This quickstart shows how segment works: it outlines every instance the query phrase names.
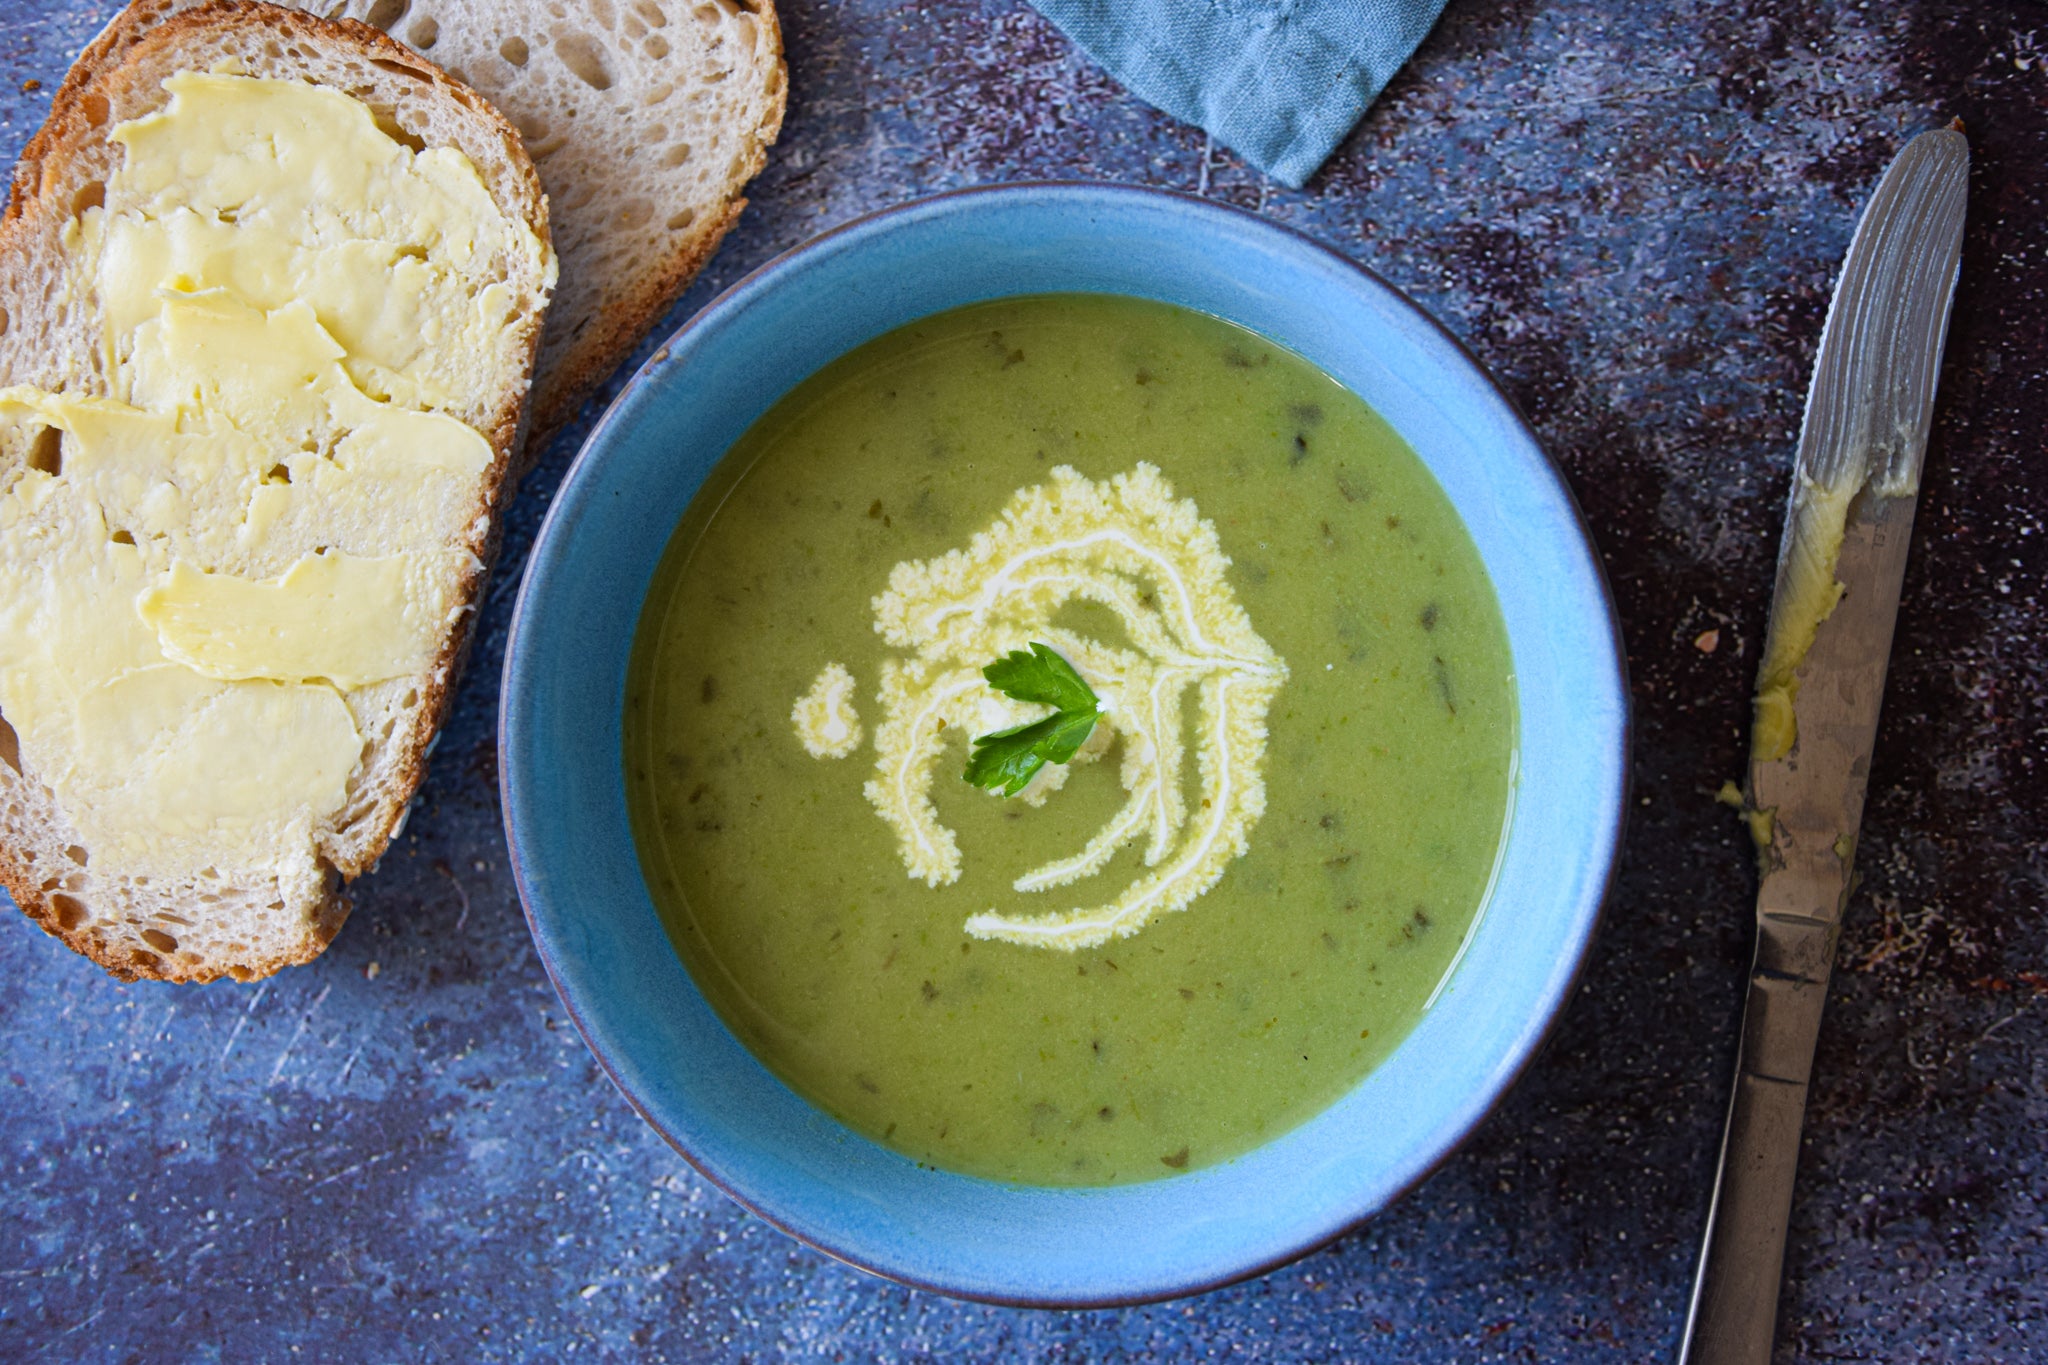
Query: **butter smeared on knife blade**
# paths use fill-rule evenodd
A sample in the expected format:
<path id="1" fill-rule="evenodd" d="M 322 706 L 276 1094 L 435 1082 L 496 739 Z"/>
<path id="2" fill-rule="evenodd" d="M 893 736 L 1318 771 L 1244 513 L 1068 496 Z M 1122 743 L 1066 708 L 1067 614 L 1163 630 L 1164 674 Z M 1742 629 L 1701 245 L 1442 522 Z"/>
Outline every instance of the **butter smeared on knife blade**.
<path id="1" fill-rule="evenodd" d="M 1880 184 L 1856 231 L 1826 320 L 1806 409 L 1767 642 L 1759 677 L 1752 742 L 1752 761 L 1769 763 L 1786 757 L 1797 737 L 1798 670 L 1844 591 L 1836 573 L 1852 500 L 1866 488 L 1876 498 L 1909 497 L 1916 493 L 1958 263 L 1967 168 L 1967 143 L 1959 131 L 1943 130 L 1919 136 L 1901 153 Z"/>
<path id="2" fill-rule="evenodd" d="M 1728 1119 L 1679 1365 L 1765 1365 L 1771 1359 L 1779 1283 L 1813 1057 L 1852 872 L 1940 361 L 1959 262 L 1969 151 L 1960 131 L 1942 130 L 1915 137 L 1882 177 L 1852 239 L 1821 340 L 1802 430 L 1756 702 L 1745 809 L 1761 855 L 1755 947 Z"/>

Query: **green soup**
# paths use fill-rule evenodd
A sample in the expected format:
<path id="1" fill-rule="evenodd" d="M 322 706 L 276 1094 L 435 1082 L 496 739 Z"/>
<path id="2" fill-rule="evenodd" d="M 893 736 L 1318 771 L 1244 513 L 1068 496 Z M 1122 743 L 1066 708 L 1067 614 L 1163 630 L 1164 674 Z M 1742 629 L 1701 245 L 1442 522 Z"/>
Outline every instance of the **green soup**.
<path id="1" fill-rule="evenodd" d="M 1366 404 L 1298 357 L 1223 321 L 1150 302 L 1101 296 L 1039 296 L 973 306 L 919 322 L 861 347 L 798 386 L 734 445 L 694 501 L 657 572 L 635 644 L 624 723 L 629 804 L 647 881 L 679 954 L 732 1030 L 790 1087 L 855 1129 L 923 1163 L 990 1178 L 1046 1185 L 1097 1185 L 1154 1179 L 1235 1156 L 1316 1114 L 1357 1082 L 1411 1030 L 1455 959 L 1486 893 L 1508 809 L 1515 740 L 1511 659 L 1489 580 L 1457 515 L 1420 461 Z M 1116 706 L 1057 790 L 999 798 L 962 780 L 970 733 L 1017 717 L 969 667 L 1004 629 L 1003 648 L 1049 637 Z M 953 649 L 948 673 L 902 641 L 913 627 Z M 1043 890 L 1017 887 L 1048 862 L 1067 869 Z M 1027 936 L 1069 912 L 1082 917 L 1042 943 Z M 951 710 L 915 711 L 949 677 Z"/>

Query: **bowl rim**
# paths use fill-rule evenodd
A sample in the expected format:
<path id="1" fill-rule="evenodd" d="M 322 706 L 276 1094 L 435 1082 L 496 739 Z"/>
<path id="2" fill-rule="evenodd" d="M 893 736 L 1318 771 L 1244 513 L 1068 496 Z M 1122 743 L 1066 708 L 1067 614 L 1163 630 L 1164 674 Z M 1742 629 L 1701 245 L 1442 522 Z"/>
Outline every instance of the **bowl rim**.
<path id="1" fill-rule="evenodd" d="M 1511 395 L 1463 341 L 1407 294 L 1375 270 L 1300 229 L 1231 204 L 1165 187 L 1075 179 L 1043 179 L 969 186 L 923 195 L 856 215 L 789 247 L 739 277 L 675 327 L 635 370 L 597 418 L 561 477 L 527 552 L 507 632 L 496 724 L 498 791 L 512 877 L 536 951 L 556 995 L 595 1060 L 630 1106 L 692 1169 L 744 1209 L 805 1246 L 881 1279 L 958 1299 L 1016 1308 L 1103 1309 L 1135 1306 L 1194 1296 L 1263 1276 L 1337 1242 L 1426 1183 L 1499 1110 L 1552 1039 L 1582 980 L 1617 880 L 1631 804 L 1634 707 L 1625 641 L 1612 587 L 1589 524 L 1562 469 Z M 847 237 L 957 201 L 1007 198 L 1051 191 L 1081 197 L 1164 200 L 1178 209 L 1245 221 L 1356 276 L 1447 345 L 1498 402 L 1541 461 L 1537 471 L 1552 485 L 1592 569 L 1617 687 L 1611 769 L 1617 799 L 1585 844 L 1600 866 L 1587 891 L 1591 903 L 1539 1024 L 1525 1035 L 1485 1103 L 1443 1131 L 1435 1153 L 1376 1204 L 1335 1225 L 1326 1233 L 1226 1271 L 1138 1292 L 1087 1295 L 1007 1294 L 941 1283 L 865 1257 L 747 1197 L 652 1110 L 600 1044 L 564 980 L 553 935 L 538 912 L 527 862 L 515 824 L 518 708 L 512 703 L 524 695 L 520 667 L 530 648 L 527 622 L 538 587 L 533 569 L 574 499 L 567 494 L 596 460 L 629 403 L 681 343 L 809 256 Z M 796 375 L 784 393 L 808 376 Z"/>

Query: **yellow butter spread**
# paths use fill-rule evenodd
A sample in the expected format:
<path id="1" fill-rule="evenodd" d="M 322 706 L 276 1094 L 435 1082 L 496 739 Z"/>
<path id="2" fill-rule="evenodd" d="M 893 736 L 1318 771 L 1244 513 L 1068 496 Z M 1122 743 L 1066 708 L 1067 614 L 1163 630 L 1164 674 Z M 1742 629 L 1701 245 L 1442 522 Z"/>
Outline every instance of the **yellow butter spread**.
<path id="1" fill-rule="evenodd" d="M 482 434 L 438 409 L 498 385 L 514 307 L 509 266 L 552 283 L 553 257 L 527 224 L 500 212 L 473 165 L 454 149 L 412 150 L 380 130 L 369 108 L 333 89 L 225 74 L 179 74 L 161 111 L 112 130 L 126 160 L 65 234 L 64 301 L 98 318 L 102 393 L 0 389 L 0 629 L 0 707 L 33 774 L 52 789 L 102 871 L 167 876 L 254 866 L 307 875 L 315 869 L 314 833 L 344 806 L 375 729 L 418 700 L 398 698 L 431 667 L 478 564 L 466 549 L 484 512 L 478 488 L 494 454 Z"/>
<path id="2" fill-rule="evenodd" d="M 223 680 L 298 678 L 324 679 L 344 689 L 420 673 L 433 662 L 443 623 L 425 611 L 433 596 L 413 582 L 423 566 L 419 554 L 370 558 L 331 554 L 304 556 L 276 582 L 260 582 L 234 575 L 203 573 L 182 560 L 174 562 L 168 575 L 137 599 L 138 610 L 157 635 L 164 656 L 206 677 Z"/>
<path id="3" fill-rule="evenodd" d="M 503 280 L 476 270 L 503 252 L 542 261 L 548 249 L 523 225 L 501 214 L 472 163 L 452 147 L 413 152 L 380 130 L 367 106 L 337 91 L 296 82 L 186 73 L 165 82 L 173 99 L 160 113 L 119 126 L 110 137 L 127 148 L 127 163 L 108 191 L 108 212 L 83 219 L 80 235 L 99 238 L 99 284 L 110 356 L 156 313 L 157 291 L 223 289 L 258 311 L 307 304 L 337 346 L 351 377 L 368 393 L 414 407 L 449 403 L 475 390 L 474 367 L 509 321 L 516 301 Z M 123 213 L 117 192 L 141 211 Z"/>
<path id="4" fill-rule="evenodd" d="M 1844 589 L 1836 577 L 1850 505 L 1864 482 L 1862 469 L 1832 485 L 1802 484 L 1797 493 L 1754 704 L 1752 759 L 1762 762 L 1778 761 L 1791 751 L 1797 736 L 1796 703 L 1799 691 L 1798 673 L 1821 627 L 1840 602 Z"/>

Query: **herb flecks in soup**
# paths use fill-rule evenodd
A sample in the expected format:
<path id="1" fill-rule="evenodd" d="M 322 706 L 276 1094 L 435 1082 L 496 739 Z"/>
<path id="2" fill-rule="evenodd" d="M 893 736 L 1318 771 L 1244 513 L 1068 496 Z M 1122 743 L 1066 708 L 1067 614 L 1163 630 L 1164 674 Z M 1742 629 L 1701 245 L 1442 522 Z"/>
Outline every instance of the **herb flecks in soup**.
<path id="1" fill-rule="evenodd" d="M 958 1172 L 1043 1185 L 1100 1185 L 1179 1176 L 1273 1140 L 1347 1094 L 1410 1034 L 1465 942 L 1501 843 L 1514 750 L 1513 662 L 1479 554 L 1430 470 L 1365 403 L 1297 356 L 1217 319 L 1134 299 L 1072 295 L 1004 300 L 929 318 L 863 346 L 796 386 L 734 444 L 692 503 L 651 586 L 629 677 L 624 728 L 628 804 L 652 897 L 702 994 L 765 1066 L 826 1113 L 909 1158 Z M 1049 763 L 1007 799 L 963 780 L 974 739 L 1046 712 L 991 685 L 980 670 L 1035 641 L 1054 649 L 1110 707 L 1069 763 Z M 995 910 L 1013 928 L 1039 928 L 1038 915 L 1112 904 L 1195 857 L 1218 819 L 1247 839 L 1185 913 L 1156 913 L 1139 933 L 1066 953 L 982 940 L 962 927 Z M 937 885 L 907 876 L 899 833 L 863 794 L 877 755 L 919 737 L 882 736 L 953 673 L 961 683 L 890 800 L 933 840 Z M 1128 547 L 1115 558 L 1038 557 L 1001 578 L 1011 557 L 1115 525 L 1166 557 L 1172 576 Z M 1003 596 L 1025 576 L 1057 572 L 1093 586 L 1052 609 Z M 1255 824 L 1236 785 L 1219 815 L 1211 748 L 1265 788 Z M 1263 761 L 1217 743 L 1215 729 L 1263 710 Z M 820 761 L 791 732 L 797 698 L 803 735 L 847 757 Z M 1178 660 L 1203 660 L 1200 680 L 1180 681 Z M 996 625 L 979 649 L 947 641 Z M 876 631 L 879 592 L 896 638 Z M 1365 1107 L 1345 1122 L 1399 1121 Z M 1148 734 L 1173 744 L 1135 760 Z M 1196 599 L 1183 616 L 1170 576 Z M 1124 840 L 1098 868 L 1088 851 Z M 902 697 L 878 704 L 887 674 Z"/>
<path id="2" fill-rule="evenodd" d="M 952 731 L 966 737 L 1037 721 L 1052 710 L 1003 696 L 982 675 L 986 661 L 1045 640 L 1080 672 L 1106 712 L 1076 758 L 1099 756 L 1117 738 L 1124 802 L 1082 847 L 1026 871 L 1012 881 L 1017 893 L 1047 892 L 1102 873 L 1121 848 L 1143 839 L 1145 872 L 1121 893 L 1099 904 L 1039 916 L 987 910 L 965 921 L 973 937 L 1073 951 L 1135 933 L 1156 915 L 1183 909 L 1212 887 L 1249 845 L 1250 831 L 1265 810 L 1266 711 L 1288 675 L 1286 665 L 1257 632 L 1231 589 L 1216 528 L 1149 463 L 1100 483 L 1062 465 L 1048 483 L 1018 491 L 995 524 L 974 535 L 967 549 L 897 565 L 875 603 L 875 627 L 889 646 L 909 653 L 882 663 L 876 766 L 865 795 L 897 836 L 898 855 L 911 877 L 934 887 L 958 882 L 963 860 L 955 833 L 942 822 L 930 794 Z M 1056 624 L 1063 610 L 1081 601 L 1108 609 L 1126 644 Z M 1067 781 L 1068 764 L 1041 767 L 1023 795 L 1037 803 Z M 1184 709 L 1194 693 L 1195 802 L 1185 792 Z"/>

